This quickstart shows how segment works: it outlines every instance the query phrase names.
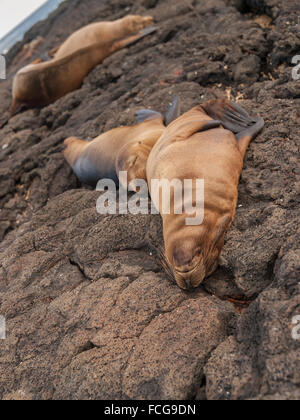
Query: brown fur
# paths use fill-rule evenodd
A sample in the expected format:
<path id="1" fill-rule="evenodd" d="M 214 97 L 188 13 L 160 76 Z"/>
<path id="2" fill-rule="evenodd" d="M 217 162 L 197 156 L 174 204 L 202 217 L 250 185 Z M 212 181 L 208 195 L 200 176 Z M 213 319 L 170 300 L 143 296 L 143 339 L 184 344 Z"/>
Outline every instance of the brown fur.
<path id="1" fill-rule="evenodd" d="M 234 218 L 238 195 L 238 184 L 243 165 L 243 158 L 250 141 L 262 127 L 264 121 L 258 119 L 258 123 L 253 125 L 254 120 L 246 114 L 239 114 L 241 108 L 237 111 L 232 104 L 225 100 L 216 100 L 195 108 L 180 117 L 169 125 L 150 153 L 147 164 L 147 177 L 152 199 L 156 192 L 151 190 L 151 180 L 156 179 L 180 180 L 191 179 L 204 179 L 205 184 L 204 219 L 203 223 L 197 226 L 186 226 L 186 219 L 192 215 L 182 214 L 175 214 L 176 197 L 175 192 L 171 190 L 171 214 L 163 214 L 161 193 L 157 206 L 163 218 L 163 228 L 165 247 L 165 263 L 168 267 L 168 272 L 172 272 L 177 284 L 184 289 L 196 287 L 217 268 L 219 255 L 223 247 L 226 234 Z M 232 129 L 243 134 L 236 137 L 233 132 L 223 127 L 230 123 L 233 111 L 236 119 L 242 118 Z M 216 110 L 220 111 L 217 121 L 213 121 L 210 115 Z M 196 185 L 194 180 L 193 187 L 193 197 L 195 197 Z M 208 106 L 208 111 L 203 110 Z"/>
<path id="2" fill-rule="evenodd" d="M 55 101 L 70 92 L 79 88 L 87 74 L 107 57 L 116 51 L 126 46 L 143 36 L 138 31 L 148 26 L 152 23 L 152 17 L 130 16 L 123 18 L 113 22 L 102 22 L 93 24 L 79 30 L 72 35 L 60 46 L 55 54 L 53 59 L 47 62 L 37 62 L 27 66 L 20 70 L 14 78 L 13 87 L 13 98 L 10 110 L 10 117 L 16 114 L 24 105 L 28 108 L 45 106 Z"/>
<path id="3" fill-rule="evenodd" d="M 82 182 L 95 185 L 100 178 L 110 178 L 116 181 L 120 171 L 128 171 L 128 183 L 136 179 L 146 179 L 146 164 L 150 151 L 165 129 L 162 117 L 153 117 L 141 123 L 131 127 L 121 127 L 114 129 L 102 134 L 90 142 L 73 137 L 65 140 L 66 149 L 64 151 L 64 156 L 73 169 L 77 176 Z M 128 184 L 123 186 L 127 188 Z"/>

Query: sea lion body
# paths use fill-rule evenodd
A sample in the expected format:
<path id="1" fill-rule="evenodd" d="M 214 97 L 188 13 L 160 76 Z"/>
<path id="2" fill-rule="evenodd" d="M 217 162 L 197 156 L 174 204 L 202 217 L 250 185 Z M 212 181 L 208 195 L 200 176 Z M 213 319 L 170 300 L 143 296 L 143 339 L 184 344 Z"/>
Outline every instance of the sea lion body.
<path id="1" fill-rule="evenodd" d="M 213 101 L 193 109 L 179 118 L 169 125 L 152 150 L 147 161 L 147 177 L 151 195 L 159 198 L 157 205 L 163 219 L 163 229 L 165 245 L 165 257 L 168 268 L 172 273 L 178 285 L 184 289 L 195 288 L 217 268 L 219 255 L 223 247 L 226 234 L 234 218 L 238 195 L 238 184 L 243 165 L 243 157 L 250 140 L 260 131 L 263 125 L 263 120 L 259 119 L 246 118 L 244 114 L 240 114 L 240 108 L 224 100 Z M 175 193 L 175 188 L 171 190 L 171 201 L 170 214 L 164 214 L 162 207 L 162 192 L 159 197 L 156 191 L 151 190 L 152 180 L 161 180 L 166 179 L 171 182 L 178 179 L 184 184 L 184 180 L 192 180 L 192 196 L 194 205 L 198 187 L 195 180 L 204 180 L 204 218 L 202 223 L 198 225 L 187 225 L 186 220 L 192 217 L 183 210 L 182 214 L 176 214 L 175 209 L 178 209 L 178 199 L 184 204 L 184 195 Z M 235 136 L 234 132 L 242 132 L 242 136 Z M 231 116 L 225 115 L 227 111 L 233 112 Z M 227 130 L 226 125 L 234 130 Z M 219 119 L 215 120 L 215 113 Z"/>
<path id="2" fill-rule="evenodd" d="M 48 105 L 70 92 L 79 88 L 82 84 L 83 80 L 94 67 L 101 63 L 104 59 L 118 50 L 125 47 L 151 32 L 151 29 L 141 29 L 148 27 L 152 21 L 152 17 L 131 16 L 127 16 L 114 22 L 102 22 L 89 25 L 74 33 L 59 47 L 52 60 L 45 62 L 36 62 L 36 64 L 31 64 L 21 69 L 16 75 L 13 82 L 13 98 L 10 110 L 10 116 L 14 115 L 24 107 L 40 107 Z"/>
<path id="3" fill-rule="evenodd" d="M 112 52 L 113 45 L 107 45 L 105 49 L 102 44 L 100 45 L 86 48 L 64 58 L 36 64 L 32 64 L 20 70 L 14 79 L 13 84 L 13 102 L 16 104 L 23 104 L 29 107 L 42 107 L 51 103 L 70 92 L 77 89 L 81 86 L 83 80 L 90 71 L 106 57 Z"/>
<path id="4" fill-rule="evenodd" d="M 64 143 L 66 147 L 63 152 L 66 159 L 81 182 L 95 186 L 99 180 L 104 178 L 114 180 L 116 183 L 121 182 L 124 188 L 134 189 L 133 180 L 140 179 L 146 180 L 146 165 L 148 157 L 153 147 L 165 130 L 167 126 L 180 115 L 180 107 L 179 98 L 175 97 L 170 105 L 165 117 L 160 113 L 152 110 L 142 109 L 136 113 L 138 125 L 130 126 L 125 126 L 113 129 L 100 135 L 92 141 L 87 141 L 74 137 L 67 138 Z M 119 179 L 120 172 L 127 172 L 126 179 Z"/>
<path id="5" fill-rule="evenodd" d="M 164 131 L 165 127 L 162 118 L 156 116 L 156 118 L 144 121 L 140 124 L 130 127 L 121 127 L 114 129 L 102 134 L 90 142 L 73 137 L 64 141 L 67 147 L 63 152 L 68 163 L 72 166 L 73 170 L 80 181 L 94 186 L 101 179 L 108 178 L 118 182 L 118 174 L 122 171 L 128 171 L 128 182 L 135 179 L 146 179 L 146 161 L 153 146 Z"/>

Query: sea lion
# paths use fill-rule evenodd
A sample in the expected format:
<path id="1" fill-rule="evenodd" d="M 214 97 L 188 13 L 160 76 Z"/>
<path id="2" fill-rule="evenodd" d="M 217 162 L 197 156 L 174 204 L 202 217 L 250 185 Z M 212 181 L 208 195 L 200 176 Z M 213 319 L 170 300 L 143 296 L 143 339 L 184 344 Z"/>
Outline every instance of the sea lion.
<path id="1" fill-rule="evenodd" d="M 10 117 L 14 115 L 24 108 L 41 107 L 49 104 L 80 87 L 84 79 L 90 71 L 107 57 L 117 51 L 129 45 L 157 29 L 153 27 L 147 28 L 153 21 L 152 17 L 132 16 L 131 15 L 113 22 L 105 22 L 95 23 L 81 29 L 70 36 L 58 49 L 54 54 L 54 58 L 47 62 L 39 62 L 42 60 L 37 60 L 35 64 L 31 64 L 21 69 L 16 75 L 13 82 L 13 98 L 10 110 Z"/>
<path id="2" fill-rule="evenodd" d="M 57 50 L 54 55 L 54 59 L 61 59 L 71 54 L 75 53 L 79 49 L 86 48 L 101 42 L 105 43 L 123 39 L 130 35 L 140 32 L 143 29 L 153 24 L 153 18 L 149 16 L 144 17 L 136 15 L 128 15 L 123 18 L 110 22 L 98 22 L 90 24 L 74 32 Z"/>
<path id="3" fill-rule="evenodd" d="M 174 121 L 166 128 L 163 134 L 153 147 L 147 161 L 146 173 L 151 196 L 163 218 L 163 230 L 165 246 L 164 261 L 167 270 L 182 289 L 189 289 L 196 288 L 203 280 L 214 272 L 218 265 L 218 258 L 223 247 L 225 236 L 234 218 L 238 195 L 238 184 L 243 165 L 243 159 L 250 141 L 262 130 L 264 123 L 263 118 L 252 118 L 241 107 L 224 99 L 218 99 L 206 103 L 201 106 L 197 106 Z M 152 181 L 166 179 L 171 182 L 175 180 L 193 180 L 191 185 L 194 207 L 196 194 L 202 195 L 196 180 L 204 180 L 204 204 L 203 222 L 198 225 L 187 225 L 185 221 L 192 216 L 186 213 L 184 208 L 182 214 L 176 214 L 178 208 L 184 200 L 184 193 L 176 194 L 176 188 L 172 189 L 170 195 L 171 199 L 170 214 L 164 214 L 162 206 L 163 190 L 159 185 L 153 186 Z"/>
<path id="4" fill-rule="evenodd" d="M 102 134 L 92 141 L 88 141 L 73 137 L 66 139 L 64 143 L 66 147 L 63 153 L 67 161 L 70 165 L 79 180 L 83 183 L 95 186 L 100 179 L 112 179 L 117 183 L 120 181 L 124 188 L 130 188 L 131 182 L 137 179 L 142 179 L 146 180 L 146 163 L 151 149 L 169 124 L 179 116 L 180 112 L 179 98 L 175 97 L 164 118 L 161 113 L 144 109 L 137 112 L 137 125 L 119 127 Z M 127 171 L 127 182 L 118 179 L 118 176 L 121 171 Z"/>
<path id="5" fill-rule="evenodd" d="M 14 60 L 15 61 L 19 62 L 21 61 L 25 61 L 31 58 L 37 48 L 44 42 L 44 38 L 40 36 L 38 36 L 38 37 L 23 46 L 22 50 L 18 53 Z"/>

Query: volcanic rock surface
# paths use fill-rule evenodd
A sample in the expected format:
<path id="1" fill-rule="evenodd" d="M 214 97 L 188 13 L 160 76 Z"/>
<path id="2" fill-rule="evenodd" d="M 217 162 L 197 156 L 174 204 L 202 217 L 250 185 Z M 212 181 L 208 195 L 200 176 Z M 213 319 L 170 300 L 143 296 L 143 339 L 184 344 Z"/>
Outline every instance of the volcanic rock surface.
<path id="1" fill-rule="evenodd" d="M 46 108 L 30 110 L 16 116 L 0 132 L 0 314 L 7 319 L 7 339 L 0 341 L 0 399 L 300 399 L 300 344 L 295 335 L 295 318 L 300 315 L 300 246 L 299 237 L 300 167 L 299 162 L 300 114 L 300 80 L 294 80 L 292 58 L 300 52 L 300 6 L 298 0 L 67 0 L 45 21 L 34 26 L 7 55 L 8 79 L 0 83 L 0 118 L 4 120 L 10 104 L 12 79 L 17 70 L 58 45 L 75 30 L 91 22 L 116 19 L 127 14 L 153 15 L 159 31 L 140 42 L 115 54 L 92 71 L 79 89 Z M 265 129 L 249 148 L 239 187 L 239 200 L 236 218 L 228 234 L 219 270 L 194 293 L 184 292 L 169 280 L 162 268 L 156 250 L 163 245 L 160 215 L 137 215 L 102 216 L 96 212 L 96 203 L 100 193 L 81 186 L 62 156 L 63 140 L 70 135 L 90 139 L 111 128 L 134 123 L 134 112 L 142 107 L 165 111 L 174 94 L 180 95 L 183 111 L 210 99 L 224 96 L 237 101 L 251 113 L 261 115 L 266 121 Z M 23 47 L 39 37 L 34 51 Z"/>

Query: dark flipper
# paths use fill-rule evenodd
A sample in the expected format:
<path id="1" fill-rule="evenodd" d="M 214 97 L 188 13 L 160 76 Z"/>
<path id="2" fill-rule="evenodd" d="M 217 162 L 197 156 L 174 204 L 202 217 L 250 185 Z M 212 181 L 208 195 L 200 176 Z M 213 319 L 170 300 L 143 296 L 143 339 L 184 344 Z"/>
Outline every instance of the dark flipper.
<path id="1" fill-rule="evenodd" d="M 171 104 L 165 116 L 164 121 L 166 126 L 168 126 L 171 122 L 175 120 L 179 117 L 181 112 L 180 108 L 180 99 L 178 95 L 175 95 L 173 99 Z"/>
<path id="2" fill-rule="evenodd" d="M 4 128 L 8 123 L 9 122 L 9 118 L 7 116 L 4 121 L 2 122 L 4 123 L 0 123 L 0 129 Z"/>
<path id="3" fill-rule="evenodd" d="M 252 126 L 237 134 L 236 137 L 238 141 L 238 145 L 242 155 L 244 157 L 249 144 L 259 133 L 263 128 L 264 126 L 264 121 L 261 117 L 257 117 L 254 122 L 256 122 Z"/>
<path id="4" fill-rule="evenodd" d="M 157 31 L 158 28 L 154 26 L 150 26 L 148 27 L 143 29 L 139 31 L 137 35 L 140 37 L 136 40 L 139 40 L 146 36 L 147 36 Z M 134 40 L 133 42 L 135 42 Z"/>
<path id="5" fill-rule="evenodd" d="M 242 108 L 226 99 L 216 99 L 218 100 L 213 100 L 206 103 L 201 106 L 205 111 L 211 118 L 221 120 L 224 127 L 229 130 L 236 134 L 239 133 L 247 128 L 252 126 L 256 121 L 254 118 L 250 117 L 248 113 Z"/>
<path id="6" fill-rule="evenodd" d="M 114 42 L 115 46 L 115 49 L 118 49 L 126 47 L 134 44 L 146 36 L 147 36 L 157 31 L 157 27 L 151 26 L 144 29 L 143 29 L 137 33 L 129 36 L 118 41 Z"/>
<path id="7" fill-rule="evenodd" d="M 146 109 L 142 109 L 142 110 L 136 112 L 136 119 L 138 123 L 141 123 L 149 119 L 154 118 L 161 117 L 159 118 L 163 119 L 163 117 L 161 113 L 151 110 Z"/>
<path id="8" fill-rule="evenodd" d="M 240 141 L 243 137 L 247 136 L 251 136 L 252 138 L 256 137 L 263 128 L 264 126 L 264 121 L 262 118 L 258 117 L 254 119 L 253 118 L 252 126 L 249 127 L 242 131 L 237 134 L 236 135 L 237 140 Z"/>
<path id="9" fill-rule="evenodd" d="M 141 123 L 146 120 L 151 118 L 155 118 L 159 117 L 163 119 L 166 126 L 170 124 L 171 122 L 179 117 L 180 113 L 180 101 L 178 96 L 175 96 L 164 118 L 161 113 L 160 113 L 156 111 L 145 109 L 136 112 L 136 118 L 138 123 Z"/>
<path id="10" fill-rule="evenodd" d="M 257 136 L 264 126 L 264 119 L 257 117 L 252 117 L 242 108 L 236 104 L 231 102 L 226 99 L 218 99 L 205 103 L 202 107 L 203 109 L 211 118 L 218 119 L 222 122 L 222 126 L 236 134 L 240 150 L 244 157 L 247 148 L 251 140 Z"/>

